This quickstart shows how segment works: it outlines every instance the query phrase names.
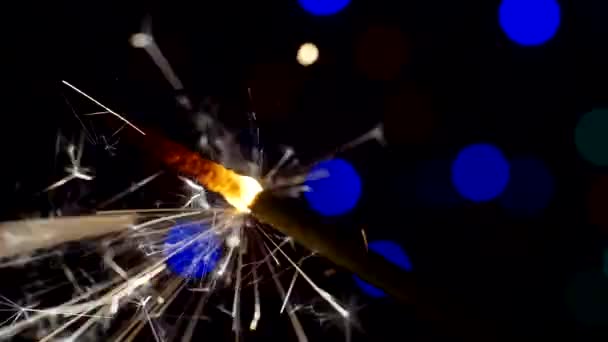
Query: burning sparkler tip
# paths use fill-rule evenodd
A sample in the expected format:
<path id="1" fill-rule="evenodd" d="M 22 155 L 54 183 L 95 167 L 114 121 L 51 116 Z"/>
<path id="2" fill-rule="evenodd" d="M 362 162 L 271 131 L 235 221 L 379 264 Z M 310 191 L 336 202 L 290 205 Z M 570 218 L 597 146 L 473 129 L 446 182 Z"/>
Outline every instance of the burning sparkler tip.
<path id="1" fill-rule="evenodd" d="M 234 194 L 230 193 L 225 193 L 223 194 L 227 202 L 229 203 L 237 209 L 237 211 L 244 213 L 249 213 L 250 211 L 249 207 L 254 203 L 258 195 L 263 191 L 263 187 L 261 185 L 257 180 L 253 178 L 248 176 L 236 175 L 236 180 L 239 185 L 239 192 Z"/>

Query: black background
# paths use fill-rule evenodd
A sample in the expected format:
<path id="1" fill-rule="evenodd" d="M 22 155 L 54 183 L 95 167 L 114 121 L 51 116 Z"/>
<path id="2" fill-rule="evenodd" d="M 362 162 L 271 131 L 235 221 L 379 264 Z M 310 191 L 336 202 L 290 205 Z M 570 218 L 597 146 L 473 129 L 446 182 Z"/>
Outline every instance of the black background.
<path id="1" fill-rule="evenodd" d="M 242 2 L 199 1 L 162 3 L 89 1 L 83 2 L 23 3 L 6 16 L 2 52 L 10 58 L 4 65 L 3 135 L 2 217 L 13 219 L 37 213 L 43 215 L 75 199 L 36 194 L 63 174 L 53 157 L 57 130 L 72 131 L 79 126 L 62 96 L 66 96 L 80 112 L 98 110 L 59 82 L 66 79 L 113 109 L 149 126 L 163 127 L 173 139 L 193 143 L 179 133 L 186 121 L 175 102 L 176 94 L 147 55 L 129 45 L 129 35 L 139 31 L 143 18 L 150 15 L 156 40 L 196 105 L 206 102 L 218 105 L 220 120 L 237 131 L 247 128 L 247 111 L 255 109 L 265 146 L 291 145 L 304 162 L 315 160 L 384 121 L 388 146 L 370 143 L 344 153 L 363 176 L 364 195 L 356 211 L 340 221 L 354 231 L 365 226 L 371 239 L 387 238 L 400 242 L 412 258 L 417 275 L 434 283 L 465 304 L 462 309 L 494 332 L 490 339 L 512 341 L 560 338 L 587 340 L 605 338 L 605 321 L 580 323 L 572 310 L 569 286 L 576 275 L 601 272 L 605 233 L 587 221 L 586 196 L 593 181 L 607 170 L 591 167 L 577 156 L 572 135 L 578 118 L 593 108 L 605 106 L 608 99 L 608 7 L 600 1 L 562 1 L 562 24 L 557 36 L 541 48 L 521 48 L 508 40 L 497 25 L 497 1 L 355 1 L 344 11 L 331 17 L 313 17 L 302 10 L 295 1 L 265 1 Z M 454 200 L 443 206 L 428 206 L 416 196 L 418 166 L 431 161 L 449 168 L 450 160 L 463 145 L 485 140 L 500 146 L 508 157 L 531 154 L 544 160 L 556 179 L 556 193 L 548 209 L 539 218 L 512 218 L 494 202 L 480 205 Z M 373 301 L 358 292 L 345 275 L 326 284 L 347 301 L 357 296 L 364 306 L 359 313 L 363 331 L 356 332 L 356 340 L 456 340 L 432 324 L 417 319 L 409 306 L 401 306 L 388 300 Z M 401 32 L 404 58 L 402 67 L 384 79 L 372 79 L 357 67 L 358 40 L 371 27 L 388 27 Z M 97 169 L 99 179 L 97 195 L 119 190 L 144 173 L 137 165 L 137 157 L 120 155 L 120 143 L 117 157 L 111 159 L 102 151 L 94 151 L 85 156 Z M 417 103 L 414 118 L 432 113 L 432 131 L 421 138 L 408 139 L 410 119 L 390 115 L 391 102 Z M 299 44 L 314 41 L 321 51 L 320 61 L 307 69 L 297 64 L 294 56 Z M 262 320 L 258 337 L 269 336 L 279 341 L 292 338 L 287 321 L 275 325 L 270 315 Z M 340 338 L 340 329 L 312 327 L 311 341 Z M 608 294 L 607 279 L 600 274 L 593 278 L 600 295 Z M 448 170 L 428 176 L 436 183 L 448 183 Z M 598 312 L 608 312 L 608 304 L 594 297 Z M 148 204 L 145 193 L 132 201 Z M 231 338 L 228 325 L 219 336 Z M 81 198 L 75 206 L 87 207 Z"/>

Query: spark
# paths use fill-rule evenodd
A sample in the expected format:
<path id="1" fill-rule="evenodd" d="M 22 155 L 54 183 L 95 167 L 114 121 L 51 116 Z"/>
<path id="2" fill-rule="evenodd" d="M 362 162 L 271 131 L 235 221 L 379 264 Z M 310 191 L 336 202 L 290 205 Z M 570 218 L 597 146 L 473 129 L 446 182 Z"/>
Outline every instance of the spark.
<path id="1" fill-rule="evenodd" d="M 93 102 L 101 107 L 111 114 L 115 116 L 130 126 L 143 135 L 147 134 L 127 120 L 127 119 L 110 109 L 79 89 L 68 82 L 62 79 L 62 83 L 68 86 L 77 92 Z"/>
<path id="2" fill-rule="evenodd" d="M 136 191 L 158 177 L 163 174 L 163 171 L 158 171 L 150 176 L 138 182 L 134 183 L 126 190 L 115 195 L 114 196 L 98 205 L 98 208 L 103 208 L 119 200 L 125 196 Z"/>
<path id="3" fill-rule="evenodd" d="M 226 271 L 227 267 L 231 260 L 235 247 L 230 247 L 228 254 L 224 259 L 223 263 L 220 266 L 217 272 L 216 271 L 217 276 L 223 276 Z"/>
<path id="4" fill-rule="evenodd" d="M 368 250 L 368 242 L 367 235 L 364 228 L 362 228 L 361 231 L 362 238 L 366 249 L 367 252 Z"/>
<path id="5" fill-rule="evenodd" d="M 296 314 L 291 305 L 287 302 L 286 307 L 288 311 L 288 315 L 289 317 L 299 342 L 308 342 L 308 339 L 300 322 Z M 265 262 L 268 268 L 272 275 L 272 278 L 279 293 L 282 299 L 284 300 L 286 296 L 284 288 L 280 282 L 273 266 L 268 259 L 265 259 Z M 261 244 L 259 241 L 258 243 L 261 249 Z"/>
<path id="6" fill-rule="evenodd" d="M 43 191 L 47 192 L 53 190 L 60 187 L 64 185 L 70 181 L 75 179 L 79 179 L 87 181 L 91 181 L 95 178 L 91 174 L 90 176 L 91 169 L 87 168 L 81 166 L 81 161 L 84 148 L 83 144 L 84 144 L 83 137 L 82 135 L 80 144 L 78 150 L 73 144 L 69 144 L 66 151 L 70 159 L 70 164 L 72 165 L 66 167 L 65 170 L 68 174 L 67 176 L 56 182 L 52 184 Z"/>
<path id="7" fill-rule="evenodd" d="M 268 172 L 264 178 L 267 181 L 271 179 L 280 169 L 294 154 L 294 150 L 291 148 L 286 148 L 286 149 L 278 163 Z"/>
<path id="8" fill-rule="evenodd" d="M 237 262 L 237 270 L 236 277 L 234 294 L 232 312 L 233 322 L 232 329 L 235 333 L 237 340 L 240 335 L 240 295 L 242 279 L 243 250 L 243 248 L 239 248 L 239 252 Z"/>
<path id="9" fill-rule="evenodd" d="M 111 114 L 111 112 L 107 111 L 97 111 L 99 112 L 94 112 L 83 114 L 85 116 L 92 116 L 106 114 Z"/>
<path id="10" fill-rule="evenodd" d="M 112 156 L 114 156 L 116 151 L 116 146 L 119 142 L 119 139 L 112 143 L 104 136 L 101 136 L 104 146 L 104 150 L 105 150 Z"/>
<path id="11" fill-rule="evenodd" d="M 229 236 L 226 240 L 226 245 L 231 248 L 234 248 L 240 245 L 241 241 L 241 239 L 238 233 L 236 232 L 233 233 L 229 235 Z"/>
<path id="12" fill-rule="evenodd" d="M 77 293 L 81 294 L 84 292 L 83 290 L 78 283 L 73 273 L 66 265 L 62 265 L 62 268 L 65 274 L 68 279 L 73 285 Z"/>
<path id="13" fill-rule="evenodd" d="M 253 271 L 254 280 L 253 284 L 254 288 L 254 297 L 255 301 L 254 306 L 254 314 L 249 327 L 251 331 L 253 331 L 257 329 L 258 323 L 261 318 L 261 311 L 260 296 L 258 286 L 258 282 L 256 268 L 254 267 L 252 271 Z"/>
<path id="14" fill-rule="evenodd" d="M 93 138 L 87 127 L 82 120 L 79 115 L 78 115 L 69 101 L 64 95 L 63 98 L 69 108 L 81 125 L 90 143 L 95 144 L 96 139 Z"/>
<path id="15" fill-rule="evenodd" d="M 280 313 L 283 313 L 295 284 L 295 283 L 297 279 L 298 273 L 296 270 L 292 279 L 286 295 L 285 296 L 283 303 L 280 310 Z"/>
<path id="16" fill-rule="evenodd" d="M 288 261 L 297 271 L 322 298 L 326 301 L 340 314 L 345 318 L 349 316 L 349 312 L 345 309 L 335 300 L 333 296 L 326 291 L 321 288 L 312 281 L 308 275 L 281 249 L 277 249 Z M 279 246 L 262 230 L 260 230 L 277 248 Z"/>
<path id="17" fill-rule="evenodd" d="M 183 206 L 185 208 L 190 206 L 196 203 L 195 207 L 198 207 L 204 209 L 210 209 L 210 206 L 207 200 L 205 188 L 188 178 L 180 176 L 179 178 L 183 181 L 192 192 L 191 196 L 188 200 Z"/>

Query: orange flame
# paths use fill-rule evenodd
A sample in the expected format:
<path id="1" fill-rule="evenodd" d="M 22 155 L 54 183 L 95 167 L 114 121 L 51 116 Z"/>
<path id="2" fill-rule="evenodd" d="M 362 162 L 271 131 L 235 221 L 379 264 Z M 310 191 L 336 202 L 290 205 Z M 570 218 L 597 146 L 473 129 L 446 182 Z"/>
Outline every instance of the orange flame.
<path id="1" fill-rule="evenodd" d="M 225 198 L 227 202 L 236 208 L 239 212 L 250 212 L 249 208 L 253 203 L 258 194 L 264 190 L 258 181 L 252 177 L 244 176 L 226 168 L 219 164 L 203 158 L 198 154 L 181 145 L 157 135 L 149 134 L 149 138 L 155 140 L 153 145 L 149 147 L 155 148 L 153 152 L 167 167 L 191 177 L 195 177 L 199 182 L 209 190 L 219 193 Z"/>

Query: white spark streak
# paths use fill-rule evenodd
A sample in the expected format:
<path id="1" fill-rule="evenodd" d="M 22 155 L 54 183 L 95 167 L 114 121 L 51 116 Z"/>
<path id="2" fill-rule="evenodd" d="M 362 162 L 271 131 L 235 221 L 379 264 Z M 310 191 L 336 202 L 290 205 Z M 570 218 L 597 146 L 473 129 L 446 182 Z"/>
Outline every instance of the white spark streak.
<path id="1" fill-rule="evenodd" d="M 268 172 L 264 178 L 265 182 L 271 179 L 278 171 L 284 164 L 286 162 L 294 155 L 294 150 L 291 148 L 286 148 L 286 149 L 282 157 L 276 165 Z"/>
<path id="2" fill-rule="evenodd" d="M 223 276 L 226 271 L 228 265 L 231 260 L 235 247 L 231 247 L 229 250 L 228 254 L 224 259 L 224 260 L 220 266 L 220 267 L 216 273 L 218 277 L 219 277 Z"/>
<path id="3" fill-rule="evenodd" d="M 309 342 L 303 328 L 295 312 L 292 308 L 291 304 L 287 303 L 286 307 L 287 307 L 289 317 L 299 342 Z M 268 259 L 265 259 L 265 262 L 268 268 L 272 275 L 272 278 L 279 293 L 282 298 L 284 299 L 286 295 L 283 287 L 279 280 L 277 275 L 273 266 Z"/>
<path id="4" fill-rule="evenodd" d="M 321 288 L 312 281 L 308 276 L 282 249 L 278 249 L 279 251 L 298 272 L 309 284 L 322 298 L 326 301 L 339 313 L 345 318 L 349 316 L 349 312 L 345 309 L 335 300 L 333 296 L 326 291 Z M 264 231 L 260 229 L 261 232 L 268 238 L 273 245 L 278 246 Z"/>
<path id="5" fill-rule="evenodd" d="M 298 272 L 296 271 L 292 279 L 286 295 L 285 296 L 282 306 L 281 305 L 280 313 L 283 313 L 293 289 L 296 281 L 297 280 Z"/>
<path id="6" fill-rule="evenodd" d="M 196 200 L 196 205 L 194 206 L 204 209 L 210 209 L 210 206 L 206 198 L 206 192 L 204 188 L 199 184 L 185 177 L 180 176 L 179 178 L 186 184 L 193 194 L 186 203 L 183 207 L 185 208 L 191 206 Z"/>
<path id="7" fill-rule="evenodd" d="M 103 208 L 107 206 L 112 203 L 113 203 L 127 195 L 139 189 L 150 182 L 155 179 L 159 176 L 163 174 L 163 171 L 159 171 L 154 174 L 132 185 L 124 191 L 114 196 L 98 205 L 98 208 Z"/>
<path id="8" fill-rule="evenodd" d="M 261 317 L 261 311 L 260 296 L 258 286 L 258 282 L 256 269 L 254 266 L 253 271 L 253 275 L 254 279 L 253 283 L 254 289 L 254 297 L 255 301 L 254 308 L 254 314 L 249 327 L 251 331 L 257 330 L 257 326 L 259 321 Z"/>
<path id="9" fill-rule="evenodd" d="M 237 271 L 235 284 L 235 288 L 233 302 L 232 312 L 233 322 L 232 329 L 235 333 L 236 338 L 238 339 L 240 335 L 240 293 L 242 278 L 243 248 L 239 248 L 239 253 L 237 261 Z"/>
<path id="10" fill-rule="evenodd" d="M 111 114 L 115 116 L 126 123 L 137 131 L 143 135 L 147 134 L 130 122 L 125 118 L 117 113 L 113 111 L 90 96 L 68 82 L 62 79 L 62 83 L 68 86 L 80 94 L 87 98 L 107 111 Z"/>

